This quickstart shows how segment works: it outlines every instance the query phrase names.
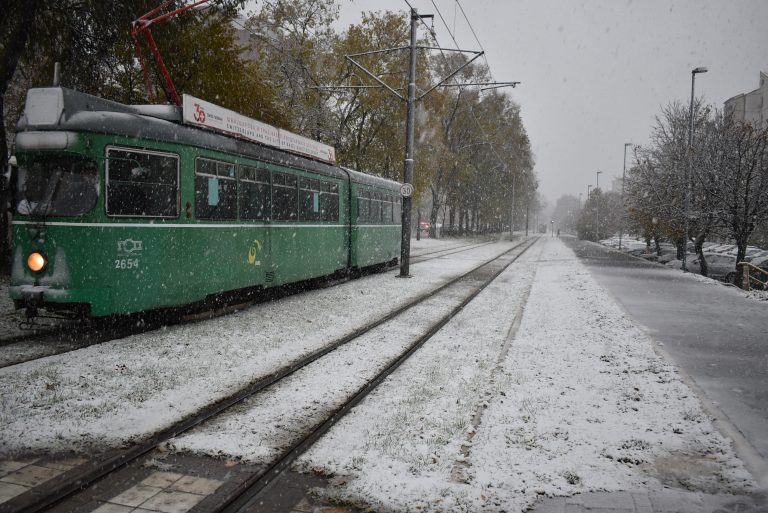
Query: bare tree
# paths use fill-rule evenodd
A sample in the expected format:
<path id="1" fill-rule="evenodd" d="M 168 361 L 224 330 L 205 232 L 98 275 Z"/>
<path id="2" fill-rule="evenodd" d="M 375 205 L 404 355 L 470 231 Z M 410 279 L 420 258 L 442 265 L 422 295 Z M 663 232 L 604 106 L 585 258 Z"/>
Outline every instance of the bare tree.
<path id="1" fill-rule="evenodd" d="M 706 262 L 703 252 L 703 243 L 714 228 L 716 222 L 709 190 L 703 186 L 704 181 L 702 177 L 711 160 L 711 141 L 716 138 L 711 109 L 698 100 L 694 106 L 694 146 L 690 151 L 687 146 L 689 118 L 688 108 L 679 102 L 673 102 L 663 108 L 651 132 L 649 146 L 635 148 L 635 165 L 628 170 L 626 184 L 626 206 L 634 224 L 643 227 L 645 232 L 657 239 L 660 235 L 676 243 L 678 259 L 683 259 L 688 241 L 684 238 L 687 213 L 690 233 L 694 235 L 695 247 L 702 264 L 702 273 L 706 275 Z M 691 202 L 686 213 L 685 202 L 686 190 L 691 187 Z"/>
<path id="2" fill-rule="evenodd" d="M 715 145 L 711 163 L 707 168 L 707 172 L 702 178 L 702 184 L 717 206 L 713 213 L 720 224 L 727 229 L 730 236 L 735 240 L 737 247 L 737 262 L 744 261 L 749 240 L 758 225 L 768 220 L 768 127 L 760 129 L 733 119 L 731 116 L 719 116 L 717 123 L 717 138 L 713 141 Z"/>

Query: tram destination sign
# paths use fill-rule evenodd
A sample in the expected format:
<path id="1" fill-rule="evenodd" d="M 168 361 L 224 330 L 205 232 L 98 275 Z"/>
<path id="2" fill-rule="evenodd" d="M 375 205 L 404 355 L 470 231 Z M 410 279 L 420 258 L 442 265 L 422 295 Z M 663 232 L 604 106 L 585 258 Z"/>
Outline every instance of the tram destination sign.
<path id="1" fill-rule="evenodd" d="M 335 164 L 335 149 L 331 146 L 319 142 L 244 116 L 233 111 L 203 100 L 184 94 L 183 99 L 183 119 L 184 123 L 224 133 L 269 146 L 311 157 L 328 163 Z"/>

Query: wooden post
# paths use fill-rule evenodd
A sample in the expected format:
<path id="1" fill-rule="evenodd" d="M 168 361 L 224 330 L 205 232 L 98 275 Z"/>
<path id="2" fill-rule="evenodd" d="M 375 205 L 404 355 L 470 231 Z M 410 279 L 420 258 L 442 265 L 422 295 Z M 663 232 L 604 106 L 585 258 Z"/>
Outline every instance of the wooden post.
<path id="1" fill-rule="evenodd" d="M 742 288 L 747 291 L 751 290 L 750 289 L 750 278 L 749 269 L 747 265 L 742 264 L 743 277 Z"/>

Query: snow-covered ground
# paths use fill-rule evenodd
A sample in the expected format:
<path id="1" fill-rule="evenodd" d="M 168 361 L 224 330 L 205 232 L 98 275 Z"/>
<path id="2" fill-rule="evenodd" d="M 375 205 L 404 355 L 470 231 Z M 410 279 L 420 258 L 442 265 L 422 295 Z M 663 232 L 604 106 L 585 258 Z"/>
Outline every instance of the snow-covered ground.
<path id="1" fill-rule="evenodd" d="M 674 474 L 690 489 L 744 491 L 752 486 L 751 478 L 673 367 L 653 351 L 653 342 L 626 317 L 560 240 L 547 238 L 541 259 L 529 263 L 537 272 L 520 326 L 500 367 L 493 368 L 493 352 L 501 347 L 523 289 L 509 285 L 488 290 L 427 347 L 344 420 L 303 459 L 302 467 L 345 477 L 331 493 L 339 499 L 386 510 L 494 511 L 524 509 L 540 495 L 570 494 L 589 491 L 658 488 Z M 469 423 L 475 403 L 485 410 L 476 429 Z"/>
<path id="2" fill-rule="evenodd" d="M 266 463 L 288 442 L 301 433 L 296 427 L 316 425 L 324 419 L 321 415 L 335 408 L 365 384 L 431 326 L 461 302 L 475 286 L 472 282 L 462 285 L 455 285 L 447 296 L 432 298 L 408 312 L 405 318 L 383 325 L 351 344 L 334 352 L 331 356 L 304 369 L 276 387 L 248 401 L 231 414 L 224 416 L 197 431 L 172 442 L 178 450 L 207 452 L 212 455 L 234 456 L 255 463 Z M 417 386 L 430 395 L 437 391 L 449 405 L 459 404 L 461 410 L 471 409 L 475 401 L 466 396 L 467 387 L 477 388 L 487 376 L 488 366 L 498 349 L 484 342 L 500 328 L 493 323 L 487 325 L 483 314 L 470 321 L 479 343 L 470 360 L 464 363 L 465 353 L 456 353 L 450 358 L 458 358 L 458 367 L 445 360 L 446 365 L 437 371 L 430 366 L 428 381 L 446 373 L 453 376 L 461 387 L 430 391 L 423 383 L 415 381 L 407 386 Z M 522 290 L 531 282 L 533 268 L 525 263 L 517 263 L 490 286 L 510 293 L 521 292 L 517 305 L 523 304 Z M 514 314 L 515 302 L 508 302 L 500 313 Z M 421 422 L 421 428 L 426 430 L 428 422 Z M 397 440 L 397 433 L 392 432 L 393 440 Z M 241 433 L 250 433 L 244 438 Z"/>
<path id="3" fill-rule="evenodd" d="M 627 317 L 558 238 L 544 238 L 494 282 L 299 461 L 298 467 L 337 477 L 327 493 L 343 501 L 382 511 L 521 511 L 542 495 L 570 494 L 589 491 L 658 488 L 673 475 L 690 490 L 749 491 L 752 480 L 671 364 L 653 352 L 654 342 Z M 0 456 L 29 449 L 61 450 L 105 444 L 118 445 L 126 439 L 144 435 L 315 348 L 512 246 L 500 243 L 412 266 L 413 279 L 402 280 L 383 274 L 265 304 L 231 316 L 134 337 L 0 370 Z M 410 328 L 375 332 L 338 352 L 321 366 L 306 368 L 276 389 L 256 397 L 232 413 L 171 442 L 178 449 L 262 463 L 296 433 L 297 428 L 315 423 L 321 411 L 358 387 L 368 366 L 378 366 L 406 343 L 426 317 L 443 312 L 455 298 L 448 298 L 411 313 Z"/>
<path id="4" fill-rule="evenodd" d="M 246 384 L 330 342 L 381 315 L 510 248 L 510 242 L 503 242 L 412 265 L 413 279 L 397 279 L 394 272 L 369 276 L 330 288 L 308 292 L 257 306 L 236 314 L 199 323 L 180 325 L 10 367 L 0 370 L 0 458 L 23 451 L 64 451 L 121 445 L 124 441 L 144 437 L 215 400 L 229 395 Z"/>

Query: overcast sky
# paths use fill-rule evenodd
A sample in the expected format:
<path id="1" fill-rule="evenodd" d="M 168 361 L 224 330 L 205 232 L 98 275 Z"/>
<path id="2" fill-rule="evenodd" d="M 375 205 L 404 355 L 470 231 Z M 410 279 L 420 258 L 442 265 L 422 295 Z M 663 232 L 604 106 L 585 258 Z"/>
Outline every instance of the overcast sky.
<path id="1" fill-rule="evenodd" d="M 523 82 L 519 87 L 505 90 L 521 106 L 522 115 L 536 158 L 536 170 L 541 182 L 540 190 L 551 203 L 564 194 L 586 193 L 587 185 L 595 185 L 595 171 L 601 170 L 600 186 L 610 185 L 609 176 L 621 176 L 624 143 L 644 144 L 660 106 L 674 100 L 690 101 L 691 69 L 706 65 L 710 72 L 696 77 L 696 94 L 719 108 L 731 96 L 759 88 L 759 71 L 768 71 L 768 0 L 458 0 L 408 0 L 422 14 L 436 14 L 434 23 L 440 45 L 453 48 L 453 43 L 434 6 L 443 14 L 462 49 L 478 49 L 478 45 L 457 5 L 462 6 L 485 52 L 495 80 Z M 408 10 L 405 0 L 341 0 L 340 29 L 360 20 L 361 11 Z"/>

